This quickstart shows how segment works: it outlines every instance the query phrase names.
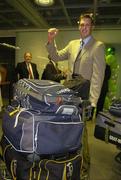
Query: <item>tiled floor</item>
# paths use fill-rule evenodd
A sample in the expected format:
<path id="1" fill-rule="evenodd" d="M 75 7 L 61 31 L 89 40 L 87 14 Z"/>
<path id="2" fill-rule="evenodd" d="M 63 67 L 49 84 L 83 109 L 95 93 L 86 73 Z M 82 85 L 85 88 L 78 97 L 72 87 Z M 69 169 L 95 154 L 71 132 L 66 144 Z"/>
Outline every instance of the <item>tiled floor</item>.
<path id="1" fill-rule="evenodd" d="M 86 124 L 88 124 L 88 128 L 89 142 L 91 158 L 91 162 L 90 179 L 88 180 L 121 180 L 121 164 L 119 165 L 114 159 L 115 156 L 119 151 L 115 146 L 111 144 L 107 144 L 104 142 L 96 139 L 93 134 L 94 134 L 94 127 L 95 123 L 91 121 L 90 121 Z M 0 125 L 0 135 L 2 134 L 2 130 Z M 119 174 L 120 171 L 120 176 Z"/>

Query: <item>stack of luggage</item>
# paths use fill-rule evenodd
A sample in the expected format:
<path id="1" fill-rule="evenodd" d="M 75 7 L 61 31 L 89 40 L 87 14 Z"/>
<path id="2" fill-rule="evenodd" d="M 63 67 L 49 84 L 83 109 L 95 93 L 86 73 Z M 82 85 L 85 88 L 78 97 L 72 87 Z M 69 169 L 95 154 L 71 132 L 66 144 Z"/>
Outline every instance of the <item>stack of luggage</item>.
<path id="1" fill-rule="evenodd" d="M 6 108 L 3 117 L 2 127 L 3 129 L 3 136 L 1 141 L 2 153 L 4 160 L 9 171 L 13 179 L 22 180 L 80 180 L 80 174 L 82 163 L 81 147 L 82 145 L 82 137 L 84 126 L 84 112 L 89 110 L 85 108 L 90 104 L 82 105 L 84 104 L 81 98 L 77 97 L 73 91 L 58 83 L 57 82 L 41 80 L 35 80 L 21 79 L 16 83 L 13 102 Z"/>

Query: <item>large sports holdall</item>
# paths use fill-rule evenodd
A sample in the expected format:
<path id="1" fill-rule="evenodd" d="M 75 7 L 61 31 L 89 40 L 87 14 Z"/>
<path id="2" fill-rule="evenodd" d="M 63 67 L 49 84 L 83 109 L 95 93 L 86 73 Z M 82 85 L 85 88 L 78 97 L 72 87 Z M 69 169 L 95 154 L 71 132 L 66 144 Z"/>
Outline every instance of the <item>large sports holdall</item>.
<path id="1" fill-rule="evenodd" d="M 96 138 L 110 143 L 118 146 L 121 147 L 121 118 L 119 117 L 114 116 L 107 111 L 108 112 L 99 112 L 99 114 L 97 116 L 95 128 L 94 135 Z"/>
<path id="2" fill-rule="evenodd" d="M 82 158 L 80 152 L 71 153 L 67 153 L 60 156 L 61 155 L 52 155 L 54 156 L 48 155 L 44 156 L 40 156 L 40 159 L 33 161 L 31 159 L 27 159 L 25 153 L 21 153 L 16 151 L 15 150 L 6 140 L 4 136 L 3 135 L 1 142 L 3 154 L 4 161 L 6 164 L 7 168 L 10 173 L 13 180 L 46 180 L 44 179 L 51 180 L 80 180 L 80 173 L 82 162 Z"/>
<path id="3" fill-rule="evenodd" d="M 81 147 L 81 140 L 84 124 L 79 113 L 77 108 L 74 106 L 64 105 L 59 108 L 59 112 L 55 113 L 39 113 L 35 111 L 22 109 L 18 112 L 12 116 L 10 115 L 14 110 L 13 106 L 8 106 L 3 116 L 3 124 L 2 122 L 3 133 L 8 142 L 11 144 L 16 151 L 27 153 L 35 153 L 39 155 L 50 154 L 62 154 L 67 152 L 71 152 L 77 150 Z M 74 114 L 66 114 L 67 109 L 74 112 L 72 113 Z"/>
<path id="4" fill-rule="evenodd" d="M 15 85 L 13 97 L 14 101 L 15 99 L 17 104 L 18 102 L 18 108 L 19 106 L 26 109 L 29 109 L 36 110 L 43 112 L 47 112 L 47 113 L 51 112 L 55 113 L 60 106 L 61 105 L 67 105 L 65 104 L 72 105 L 70 104 L 77 106 L 80 104 L 80 98 L 76 96 L 76 93 L 72 90 L 59 83 L 53 81 L 45 80 L 38 80 L 30 79 L 32 80 L 26 79 L 20 79 Z"/>

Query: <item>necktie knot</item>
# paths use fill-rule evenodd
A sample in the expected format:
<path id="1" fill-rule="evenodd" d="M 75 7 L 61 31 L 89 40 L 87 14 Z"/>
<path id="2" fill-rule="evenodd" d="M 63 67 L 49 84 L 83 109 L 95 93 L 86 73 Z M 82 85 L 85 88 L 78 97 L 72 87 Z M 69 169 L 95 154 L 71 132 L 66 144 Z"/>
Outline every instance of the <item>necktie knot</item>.
<path id="1" fill-rule="evenodd" d="M 82 40 L 81 39 L 80 45 L 81 49 L 82 49 L 84 45 L 84 41 Z"/>

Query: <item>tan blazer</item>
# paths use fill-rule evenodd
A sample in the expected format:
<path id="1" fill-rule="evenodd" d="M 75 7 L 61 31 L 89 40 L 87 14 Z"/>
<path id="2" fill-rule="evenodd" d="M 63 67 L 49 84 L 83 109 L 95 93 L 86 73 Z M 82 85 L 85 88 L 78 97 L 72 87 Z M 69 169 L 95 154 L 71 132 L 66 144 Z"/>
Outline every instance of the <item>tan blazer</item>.
<path id="1" fill-rule="evenodd" d="M 88 43 L 84 46 L 79 57 L 80 59 L 80 64 L 79 69 L 77 73 L 82 75 L 84 78 L 90 80 L 91 83 L 90 88 L 90 101 L 93 107 L 94 106 L 95 107 L 97 103 L 100 93 L 104 77 L 105 67 L 105 47 L 103 43 L 99 41 L 97 41 L 92 37 Z M 63 49 L 59 51 L 57 49 L 56 44 L 55 42 L 49 43 L 46 46 L 48 52 L 53 60 L 56 61 L 68 60 L 68 66 L 69 70 L 68 79 L 70 79 L 72 75 L 73 72 L 74 62 L 78 53 L 80 46 L 80 39 L 76 40 L 70 41 L 68 45 Z"/>

